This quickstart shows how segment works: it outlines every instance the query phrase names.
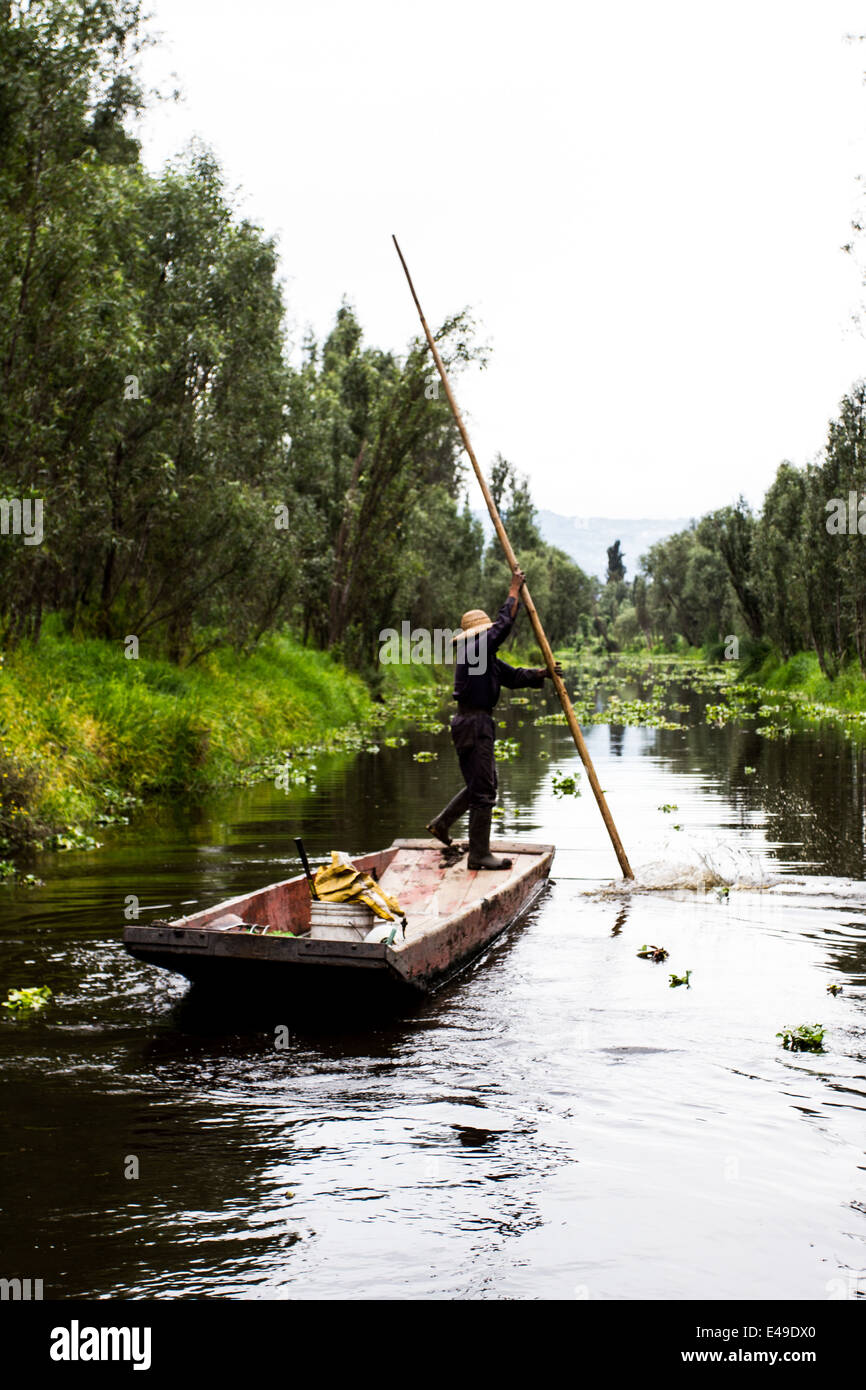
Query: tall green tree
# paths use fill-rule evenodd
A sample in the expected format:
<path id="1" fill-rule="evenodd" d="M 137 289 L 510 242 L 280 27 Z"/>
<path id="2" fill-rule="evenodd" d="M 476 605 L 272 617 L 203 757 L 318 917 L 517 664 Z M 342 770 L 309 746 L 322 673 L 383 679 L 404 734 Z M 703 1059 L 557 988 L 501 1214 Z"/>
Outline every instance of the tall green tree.
<path id="1" fill-rule="evenodd" d="M 803 529 L 807 482 L 805 472 L 784 461 L 766 494 L 756 531 L 755 551 L 759 560 L 755 580 L 768 638 L 777 646 L 785 659 L 811 643 L 806 600 L 805 548 L 806 540 Z"/>
<path id="2" fill-rule="evenodd" d="M 751 636 L 759 640 L 763 632 L 763 616 L 759 600 L 757 583 L 758 563 L 755 544 L 756 519 L 744 499 L 740 497 L 735 505 L 722 508 L 703 518 L 697 528 L 698 541 L 708 550 L 718 552 L 726 566 L 730 583 L 736 595 L 742 615 Z"/>

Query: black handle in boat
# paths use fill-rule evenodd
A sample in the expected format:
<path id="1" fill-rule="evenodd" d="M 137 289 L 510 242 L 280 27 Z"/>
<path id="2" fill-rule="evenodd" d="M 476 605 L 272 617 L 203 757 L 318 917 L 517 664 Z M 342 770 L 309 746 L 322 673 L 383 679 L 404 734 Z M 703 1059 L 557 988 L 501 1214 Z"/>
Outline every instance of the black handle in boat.
<path id="1" fill-rule="evenodd" d="M 311 894 L 314 899 L 318 900 L 318 894 L 303 843 L 300 838 L 295 837 L 295 843 L 307 878 L 309 883 Z"/>

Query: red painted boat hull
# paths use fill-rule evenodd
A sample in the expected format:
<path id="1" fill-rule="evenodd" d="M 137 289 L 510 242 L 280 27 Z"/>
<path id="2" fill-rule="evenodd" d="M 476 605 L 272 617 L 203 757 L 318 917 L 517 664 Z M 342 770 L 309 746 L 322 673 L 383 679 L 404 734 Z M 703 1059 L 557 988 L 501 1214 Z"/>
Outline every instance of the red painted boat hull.
<path id="1" fill-rule="evenodd" d="M 553 846 L 499 840 L 493 851 L 513 858 L 511 871 L 469 871 L 465 855 L 453 866 L 443 862 L 441 846 L 434 840 L 397 840 L 385 850 L 353 859 L 360 869 L 377 874 L 385 890 L 397 897 L 407 917 L 407 932 L 392 944 L 309 939 L 310 894 L 303 874 L 172 922 L 125 925 L 124 946 L 136 959 L 182 974 L 196 983 L 232 991 L 277 993 L 291 1006 L 321 999 L 360 1002 L 423 996 L 453 977 L 524 913 L 545 886 L 555 851 Z M 230 912 L 247 924 L 267 924 L 271 930 L 291 930 L 295 937 L 252 935 L 242 928 L 218 931 L 211 925 Z"/>

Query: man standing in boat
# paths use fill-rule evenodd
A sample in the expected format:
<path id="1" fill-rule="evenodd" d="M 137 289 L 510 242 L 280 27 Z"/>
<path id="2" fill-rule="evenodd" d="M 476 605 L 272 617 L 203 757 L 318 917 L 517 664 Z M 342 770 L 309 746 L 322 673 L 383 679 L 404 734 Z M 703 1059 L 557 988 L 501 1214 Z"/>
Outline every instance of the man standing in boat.
<path id="1" fill-rule="evenodd" d="M 457 638 L 456 671 L 453 695 L 457 703 L 457 713 L 451 717 L 451 734 L 466 785 L 427 827 L 446 847 L 450 845 L 449 827 L 469 809 L 469 869 L 511 869 L 511 861 L 490 854 L 490 830 L 498 783 L 494 756 L 495 727 L 492 715 L 502 688 L 541 688 L 549 673 L 546 668 L 515 668 L 500 659 L 495 653 L 511 632 L 519 604 L 519 593 L 526 577 L 518 568 L 513 575 L 508 595 L 494 623 L 482 609 L 465 612 Z"/>

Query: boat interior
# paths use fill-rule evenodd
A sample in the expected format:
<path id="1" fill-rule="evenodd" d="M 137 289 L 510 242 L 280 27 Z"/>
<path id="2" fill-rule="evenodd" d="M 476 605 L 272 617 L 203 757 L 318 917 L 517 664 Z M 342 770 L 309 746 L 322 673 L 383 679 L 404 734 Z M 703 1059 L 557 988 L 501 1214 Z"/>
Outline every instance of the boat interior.
<path id="1" fill-rule="evenodd" d="M 497 844 L 496 851 L 509 854 L 513 862 L 509 871 L 468 871 L 466 849 L 458 854 L 447 852 L 434 840 L 398 842 L 382 851 L 352 858 L 358 868 L 376 878 L 384 890 L 398 901 L 406 917 L 406 931 L 399 930 L 392 949 L 396 950 L 439 926 L 444 921 L 523 875 L 547 847 L 533 845 Z M 295 937 L 305 935 L 310 931 L 310 890 L 305 876 L 301 875 L 170 923 L 175 927 L 246 933 L 256 928 L 264 934 L 292 933 Z"/>

